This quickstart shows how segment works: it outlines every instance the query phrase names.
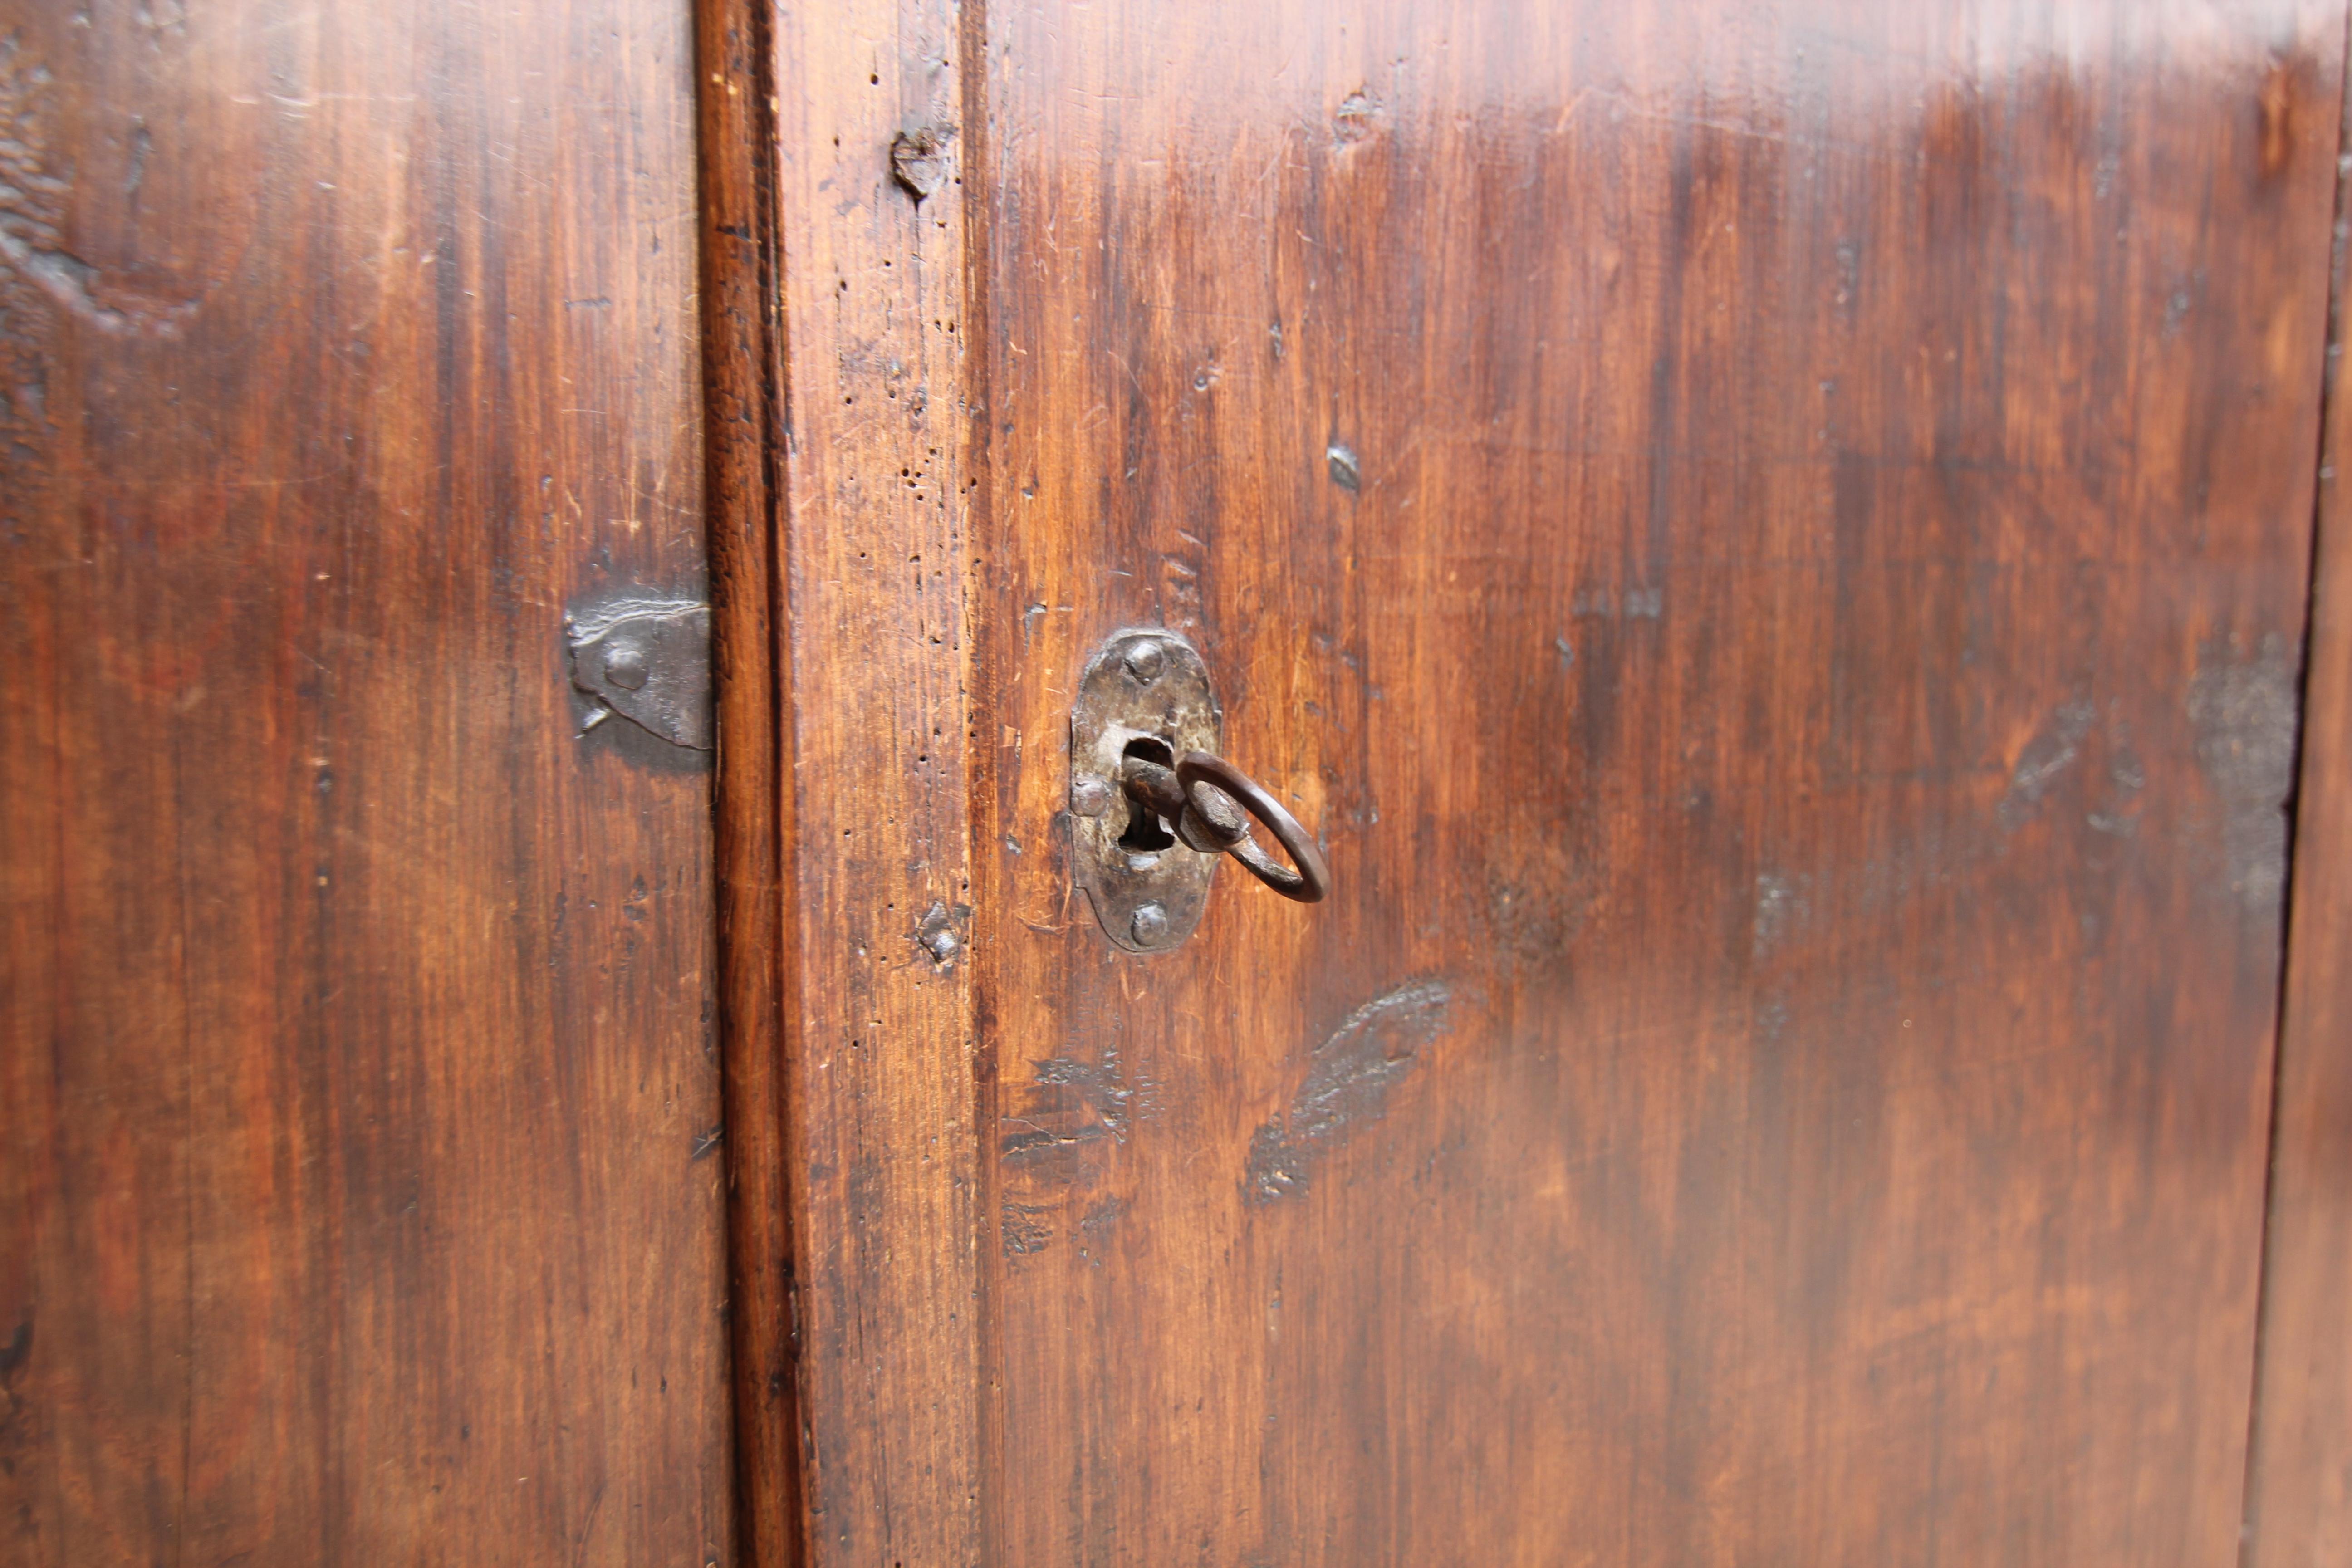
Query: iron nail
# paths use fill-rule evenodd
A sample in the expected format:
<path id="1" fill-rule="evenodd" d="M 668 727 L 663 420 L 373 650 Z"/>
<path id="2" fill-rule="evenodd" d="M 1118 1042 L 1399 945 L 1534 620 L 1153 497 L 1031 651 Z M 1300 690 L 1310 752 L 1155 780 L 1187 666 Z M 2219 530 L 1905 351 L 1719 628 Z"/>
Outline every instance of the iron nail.
<path id="1" fill-rule="evenodd" d="M 621 689 L 634 691 L 644 688 L 648 678 L 649 668 L 645 648 L 634 643 L 623 643 L 609 647 L 604 654 L 603 664 L 604 677 L 608 683 Z"/>
<path id="2" fill-rule="evenodd" d="M 1111 798 L 1111 790 L 1108 780 L 1091 774 L 1079 774 L 1072 779 L 1069 793 L 1070 809 L 1078 816 L 1099 817 L 1107 811 Z"/>
<path id="3" fill-rule="evenodd" d="M 1165 668 L 1165 653 L 1160 643 L 1150 639 L 1139 639 L 1129 647 L 1124 658 L 1125 668 L 1139 681 L 1147 684 L 1156 680 Z"/>

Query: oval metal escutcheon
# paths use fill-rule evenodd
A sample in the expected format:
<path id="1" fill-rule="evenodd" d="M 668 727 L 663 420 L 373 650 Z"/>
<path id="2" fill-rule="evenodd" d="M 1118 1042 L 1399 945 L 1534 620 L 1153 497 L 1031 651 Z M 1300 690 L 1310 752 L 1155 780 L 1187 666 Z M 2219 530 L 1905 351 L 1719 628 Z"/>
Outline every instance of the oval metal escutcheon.
<path id="1" fill-rule="evenodd" d="M 1074 871 L 1110 942 L 1129 953 L 1163 952 L 1181 943 L 1200 922 L 1220 854 L 1196 850 L 1174 837 L 1161 819 L 1121 788 L 1122 774 L 1131 758 L 1171 767 L 1187 753 L 1219 750 L 1223 720 L 1201 654 L 1182 636 L 1161 628 L 1129 628 L 1114 633 L 1090 657 L 1081 675 L 1071 717 L 1069 805 Z"/>

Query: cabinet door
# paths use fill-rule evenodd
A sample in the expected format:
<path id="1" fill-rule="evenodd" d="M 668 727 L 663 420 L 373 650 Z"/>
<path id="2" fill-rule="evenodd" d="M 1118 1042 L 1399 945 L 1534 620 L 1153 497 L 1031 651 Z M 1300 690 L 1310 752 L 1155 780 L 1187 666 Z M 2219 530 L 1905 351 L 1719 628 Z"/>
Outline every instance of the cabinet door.
<path id="1" fill-rule="evenodd" d="M 693 1563 L 728 1556 L 729 1495 L 708 756 L 619 720 L 588 731 L 571 681 L 565 618 L 628 596 L 701 596 L 692 16 L 683 0 L 593 0 L 518 6 L 153 0 L 153 4 L 0 6 L 0 1562 L 15 1564 Z"/>
<path id="2" fill-rule="evenodd" d="M 2341 98 L 2342 15 L 2320 5 L 2000 6 L 1465 0 L 909 4 L 793 8 L 767 40 L 782 326 L 782 784 L 761 809 L 786 830 L 781 1151 L 796 1304 L 770 1329 L 776 1445 L 799 1444 L 797 1531 L 818 1563 L 2221 1563 L 2235 1558 L 2254 1347 L 2274 1008 Z M 1137 626 L 1196 647 L 1222 704 L 1223 751 L 1320 835 L 1335 890 L 1318 906 L 1281 900 L 1227 862 L 1190 938 L 1141 956 L 1108 939 L 1076 879 L 1091 826 L 1072 814 L 1071 710 L 1094 649 Z"/>

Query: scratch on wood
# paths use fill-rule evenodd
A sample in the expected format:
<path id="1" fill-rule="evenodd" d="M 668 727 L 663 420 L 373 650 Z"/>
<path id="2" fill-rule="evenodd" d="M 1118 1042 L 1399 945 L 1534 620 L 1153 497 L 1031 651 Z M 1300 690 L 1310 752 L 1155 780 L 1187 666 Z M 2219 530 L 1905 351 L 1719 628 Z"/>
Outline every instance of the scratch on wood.
<path id="1" fill-rule="evenodd" d="M 1047 1212 L 1045 1208 L 1007 1201 L 1002 1205 L 1000 1228 L 1003 1253 L 1007 1258 L 1031 1255 L 1045 1250 L 1050 1244 L 1053 1234 L 1050 1227 L 1038 1217 Z"/>
<path id="2" fill-rule="evenodd" d="M 2095 705 L 2089 700 L 2078 700 L 2061 705 L 2026 743 L 2012 770 L 2010 787 L 1997 808 L 1998 820 L 2005 830 L 2014 831 L 2031 818 L 2051 787 L 2075 763 L 2098 715 Z"/>
<path id="3" fill-rule="evenodd" d="M 1252 1141 L 1244 1183 L 1252 1202 L 1267 1203 L 1306 1190 L 1312 1164 L 1361 1125 L 1381 1119 L 1392 1087 L 1410 1071 L 1422 1050 L 1446 1029 L 1454 993 L 1444 980 L 1424 979 L 1399 987 L 1356 1009 L 1335 1033 L 1315 1048 L 1311 1066 L 1285 1118 L 1260 1126 Z"/>
<path id="4" fill-rule="evenodd" d="M 998 1147 L 1000 1157 L 1038 1188 L 1070 1187 L 1083 1180 L 1085 1152 L 1093 1145 L 1126 1142 L 1135 1121 L 1156 1115 L 1158 1083 L 1147 1078 L 1131 1079 L 1115 1046 L 1092 1061 L 1065 1055 L 1032 1063 L 1032 1081 L 1019 1089 L 1018 1112 L 1003 1116 Z"/>

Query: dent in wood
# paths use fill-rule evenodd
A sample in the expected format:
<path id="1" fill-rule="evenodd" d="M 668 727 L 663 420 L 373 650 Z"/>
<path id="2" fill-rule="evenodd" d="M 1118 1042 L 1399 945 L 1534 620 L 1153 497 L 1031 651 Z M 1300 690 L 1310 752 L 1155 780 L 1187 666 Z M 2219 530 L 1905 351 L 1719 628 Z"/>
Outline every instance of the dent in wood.
<path id="1" fill-rule="evenodd" d="M 919 203 L 945 185 L 953 170 L 946 147 L 956 132 L 950 126 L 923 126 L 898 132 L 890 146 L 891 168 L 896 180 Z"/>
<path id="2" fill-rule="evenodd" d="M 945 973 L 952 967 L 963 946 L 963 931 L 972 912 L 970 906 L 960 901 L 951 908 L 943 901 L 934 900 L 913 934 L 913 940 L 929 959 L 936 973 Z"/>
<path id="3" fill-rule="evenodd" d="M 1480 946 L 1493 954 L 1504 973 L 1516 975 L 1564 972 L 1570 948 L 1588 925 L 1593 895 L 1585 867 L 1568 858 L 1545 854 L 1516 866 L 1508 876 L 1490 871 L 1484 898 L 1478 905 Z"/>
<path id="4" fill-rule="evenodd" d="M 1121 1053 L 1113 1046 L 1091 1061 L 1065 1054 L 1033 1063 L 1033 1079 L 1017 1112 L 1003 1117 L 998 1154 L 1040 1191 L 1079 1186 L 1086 1174 L 1081 1154 L 1087 1146 L 1104 1142 L 1125 1143 L 1136 1121 L 1149 1119 L 1156 1113 L 1158 1084 L 1150 1079 L 1129 1079 Z"/>
<path id="5" fill-rule="evenodd" d="M 1409 984 L 1362 1005 L 1315 1050 L 1313 1063 L 1285 1119 L 1262 1125 L 1252 1140 L 1244 1184 L 1253 1202 L 1270 1202 L 1306 1190 L 1312 1164 L 1366 1122 L 1380 1120 L 1394 1085 L 1411 1070 L 1422 1050 L 1447 1027 L 1453 994 L 1445 981 L 1432 978 Z"/>
<path id="6" fill-rule="evenodd" d="M 1350 146 L 1366 139 L 1376 131 L 1382 106 L 1364 90 L 1359 89 L 1349 94 L 1333 113 L 1333 140 L 1339 146 Z"/>
<path id="7" fill-rule="evenodd" d="M 0 259 L 16 277 L 35 286 L 42 296 L 75 318 L 110 333 L 172 335 L 195 313 L 195 302 L 159 301 L 124 295 L 106 285 L 101 269 L 64 244 L 65 213 L 74 184 L 47 154 L 53 74 L 44 64 L 26 61 L 19 40 L 0 37 Z M 123 195 L 134 197 L 142 181 L 152 140 L 142 122 L 134 122 L 131 167 Z M 21 306 L 14 300 L 5 302 L 10 316 Z"/>
<path id="8" fill-rule="evenodd" d="M 1352 449 L 1342 444 L 1334 441 L 1327 449 L 1326 457 L 1328 474 L 1333 483 L 1351 494 L 1360 493 L 1361 487 L 1360 467 L 1359 458 Z"/>
<path id="9" fill-rule="evenodd" d="M 1045 1250 L 1051 1243 L 1053 1231 L 1039 1216 L 1049 1212 L 1045 1207 L 1006 1201 L 1001 1208 L 1001 1232 L 1003 1250 L 1007 1258 L 1031 1255 Z"/>

